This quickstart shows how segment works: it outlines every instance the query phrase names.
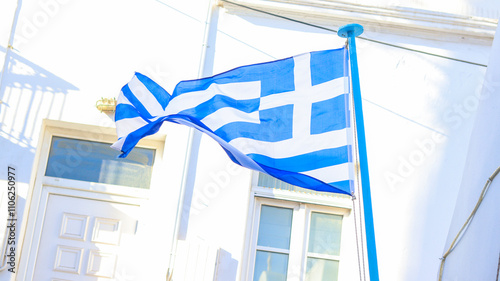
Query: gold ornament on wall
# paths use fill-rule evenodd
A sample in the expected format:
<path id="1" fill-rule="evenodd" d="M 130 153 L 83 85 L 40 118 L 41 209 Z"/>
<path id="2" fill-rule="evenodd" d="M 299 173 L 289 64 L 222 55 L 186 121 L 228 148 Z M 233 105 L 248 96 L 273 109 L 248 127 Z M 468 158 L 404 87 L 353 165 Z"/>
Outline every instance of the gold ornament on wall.
<path id="1" fill-rule="evenodd" d="M 96 107 L 99 111 L 108 113 L 111 112 L 115 112 L 117 102 L 116 98 L 102 98 L 96 102 Z"/>

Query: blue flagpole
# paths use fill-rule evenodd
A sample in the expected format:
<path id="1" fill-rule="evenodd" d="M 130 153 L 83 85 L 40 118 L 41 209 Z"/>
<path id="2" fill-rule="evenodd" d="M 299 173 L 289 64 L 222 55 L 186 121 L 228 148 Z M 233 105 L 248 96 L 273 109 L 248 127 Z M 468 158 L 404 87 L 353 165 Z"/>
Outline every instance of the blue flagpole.
<path id="1" fill-rule="evenodd" d="M 348 24 L 338 30 L 338 36 L 348 39 L 348 46 L 350 62 L 352 87 L 354 104 L 354 111 L 356 122 L 356 131 L 358 143 L 359 159 L 360 163 L 361 183 L 365 224 L 368 261 L 370 281 L 379 281 L 378 267 L 375 238 L 371 197 L 366 144 L 362 106 L 362 102 L 360 88 L 359 76 L 356 51 L 355 38 L 363 33 L 363 27 L 358 24 Z"/>

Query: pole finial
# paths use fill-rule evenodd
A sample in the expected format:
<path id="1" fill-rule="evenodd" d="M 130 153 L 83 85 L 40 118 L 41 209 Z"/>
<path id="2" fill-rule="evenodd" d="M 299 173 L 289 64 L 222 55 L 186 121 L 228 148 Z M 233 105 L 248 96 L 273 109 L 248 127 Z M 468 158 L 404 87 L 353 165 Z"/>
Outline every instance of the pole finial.
<path id="1" fill-rule="evenodd" d="M 356 37 L 362 34 L 364 30 L 362 26 L 358 24 L 352 23 L 354 24 L 348 24 L 343 26 L 339 28 L 338 33 L 337 31 L 339 37 L 345 38 L 349 38 L 347 37 L 352 36 Z"/>

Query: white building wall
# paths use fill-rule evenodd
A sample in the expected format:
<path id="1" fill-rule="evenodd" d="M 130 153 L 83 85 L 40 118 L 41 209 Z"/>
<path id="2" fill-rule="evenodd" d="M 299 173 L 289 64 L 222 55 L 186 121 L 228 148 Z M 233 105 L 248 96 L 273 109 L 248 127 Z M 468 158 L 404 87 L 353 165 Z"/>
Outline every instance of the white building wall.
<path id="1" fill-rule="evenodd" d="M 500 189 L 499 177 L 493 174 L 500 168 L 500 149 L 498 145 L 500 138 L 499 123 L 495 121 L 499 119 L 500 93 L 500 37 L 498 34 L 493 44 L 487 71 L 482 88 L 480 99 L 469 146 L 467 150 L 467 157 L 456 205 L 443 253 L 447 252 L 461 229 L 475 208 L 488 180 L 492 181 L 485 193 L 476 213 L 446 258 L 444 264 L 443 281 L 466 280 L 495 280 L 499 278 L 500 263 L 500 226 L 498 222 Z"/>
<path id="2" fill-rule="evenodd" d="M 446 236 L 443 226 L 449 223 L 461 176 L 464 158 L 463 150 L 467 147 L 477 94 L 484 69 L 430 57 L 420 54 L 361 43 L 359 49 L 360 73 L 366 113 L 365 118 L 376 231 L 381 280 L 434 280 L 441 253 L 440 248 Z M 374 72 L 387 74 L 376 77 L 369 75 Z M 439 42 L 435 42 L 434 48 L 443 45 Z"/>
<path id="3" fill-rule="evenodd" d="M 170 91 L 179 80 L 198 78 L 208 3 L 202 0 L 178 1 L 24 1 L 18 22 L 15 47 L 0 93 L 0 145 L 2 152 L 0 159 L 0 185 L 5 186 L 6 168 L 13 164 L 18 171 L 19 218 L 21 217 L 43 118 L 109 127 L 113 126 L 112 118 L 94 108 L 96 101 L 102 97 L 116 97 L 121 87 L 138 71 L 148 75 Z M 379 267 L 381 280 L 434 280 L 454 209 L 479 92 L 481 88 L 485 67 L 454 61 L 358 39 L 357 43 L 372 188 Z M 201 140 L 189 220 L 184 222 L 188 240 L 201 240 L 226 250 L 236 262 L 238 272 L 242 272 L 247 224 L 251 172 L 233 165 L 219 146 L 204 135 Z M 213 73 L 218 73 L 241 65 L 277 59 L 308 51 L 340 47 L 345 41 L 333 33 L 252 12 L 241 13 L 221 8 L 218 18 L 215 48 Z M 398 45 L 471 61 L 486 64 L 490 46 L 472 42 L 450 43 L 438 40 L 439 34 L 433 40 L 366 31 L 364 36 Z M 183 171 L 175 163 L 165 162 L 175 172 L 165 173 L 165 188 L 158 191 L 147 213 L 151 235 L 155 238 L 154 219 L 160 219 L 173 230 L 176 203 L 180 181 L 168 185 Z M 179 160 L 180 152 L 175 147 L 185 147 L 188 131 L 174 124 L 161 130 L 168 135 L 165 154 Z M 0 54 L 4 54 L 12 17 L 16 1 L 10 0 L 1 3 Z M 163 258 L 151 258 L 151 266 L 166 266 L 171 238 L 167 236 Z M 158 214 L 154 204 L 162 204 L 163 197 L 170 206 L 166 212 Z M 0 281 L 10 279 L 11 273 L 1 272 Z"/>

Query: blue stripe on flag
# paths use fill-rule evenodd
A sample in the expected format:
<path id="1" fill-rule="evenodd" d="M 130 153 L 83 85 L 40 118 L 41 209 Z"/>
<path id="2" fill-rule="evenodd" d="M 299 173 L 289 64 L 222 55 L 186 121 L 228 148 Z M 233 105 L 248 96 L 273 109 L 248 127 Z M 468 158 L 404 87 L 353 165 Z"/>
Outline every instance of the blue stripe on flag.
<path id="1" fill-rule="evenodd" d="M 297 186 L 306 188 L 322 192 L 327 192 L 347 194 L 350 195 L 351 193 L 351 186 L 352 180 L 348 180 L 331 183 L 326 183 L 319 180 L 315 178 L 302 174 L 279 170 L 271 167 L 262 167 L 265 171 L 268 174 L 285 182 L 290 183 Z"/>
<path id="2" fill-rule="evenodd" d="M 246 138 L 263 141 L 274 142 L 289 139 L 292 137 L 293 109 L 292 105 L 283 106 L 259 111 L 261 124 L 242 122 L 233 122 L 223 126 L 214 132 L 227 142 L 237 138 Z"/>
<path id="3" fill-rule="evenodd" d="M 311 67 L 311 81 L 313 86 L 338 78 L 342 77 L 347 76 L 347 70 L 344 64 L 340 64 L 337 62 L 345 60 L 344 59 L 345 54 L 341 52 L 337 52 L 336 50 L 327 50 L 321 51 L 311 52 L 311 57 L 310 61 Z"/>
<path id="4" fill-rule="evenodd" d="M 151 93 L 156 99 L 159 103 L 163 109 L 165 109 L 170 99 L 170 96 L 166 90 L 165 90 L 160 86 L 148 77 L 140 73 L 136 72 L 136 76 L 144 85 Z"/>
<path id="5" fill-rule="evenodd" d="M 311 113 L 315 117 L 311 119 L 311 134 L 319 134 L 331 131 L 343 129 L 349 127 L 349 113 L 347 108 L 348 100 L 348 94 L 344 94 L 337 97 L 323 101 L 314 103 L 312 104 Z"/>
<path id="6" fill-rule="evenodd" d="M 349 162 L 349 152 L 351 151 L 350 146 L 342 146 L 342 147 L 326 149 L 321 150 L 295 156 L 284 158 L 278 158 L 278 159 L 258 154 L 248 154 L 248 156 L 258 163 L 278 169 L 293 172 L 304 172 L 308 171 L 341 164 Z"/>
<path id="7" fill-rule="evenodd" d="M 261 96 L 265 96 L 280 93 L 291 91 L 295 90 L 294 83 L 294 75 L 293 71 L 294 67 L 294 63 L 293 58 L 287 58 L 287 59 L 239 67 L 211 77 L 195 80 L 182 81 L 177 84 L 172 95 L 172 99 L 180 95 L 196 91 L 202 91 L 207 89 L 212 83 L 221 84 L 236 83 L 243 82 L 260 81 L 261 85 Z"/>
<path id="8" fill-rule="evenodd" d="M 131 91 L 128 85 L 125 85 L 122 89 L 123 94 L 130 102 L 136 109 L 142 118 L 146 119 L 152 119 L 153 117 L 144 106 Z"/>
<path id="9" fill-rule="evenodd" d="M 136 108 L 131 105 L 127 104 L 119 104 L 116 106 L 115 113 L 115 122 L 123 119 L 130 118 L 141 117 L 139 113 L 136 109 Z"/>
<path id="10" fill-rule="evenodd" d="M 149 135 L 156 134 L 154 133 L 158 132 L 162 124 L 166 118 L 161 118 L 144 126 L 137 130 L 131 133 L 124 138 L 126 138 L 121 149 L 122 153 L 118 158 L 125 158 L 141 139 Z"/>
<path id="11" fill-rule="evenodd" d="M 215 95 L 214 97 L 205 102 L 204 102 L 193 108 L 184 110 L 178 113 L 184 115 L 195 117 L 200 120 L 204 118 L 222 108 L 231 107 L 243 112 L 248 113 L 254 112 L 258 110 L 259 104 L 260 99 L 238 100 L 233 99 L 233 98 L 221 95 Z"/>
<path id="12" fill-rule="evenodd" d="M 345 181 L 341 181 L 329 183 L 329 185 L 334 186 L 344 192 L 339 192 L 342 193 L 351 195 L 350 191 L 352 186 L 354 186 L 354 181 L 352 180 L 343 180 Z M 329 191 L 327 190 L 323 190 L 319 189 L 316 191 Z"/>

